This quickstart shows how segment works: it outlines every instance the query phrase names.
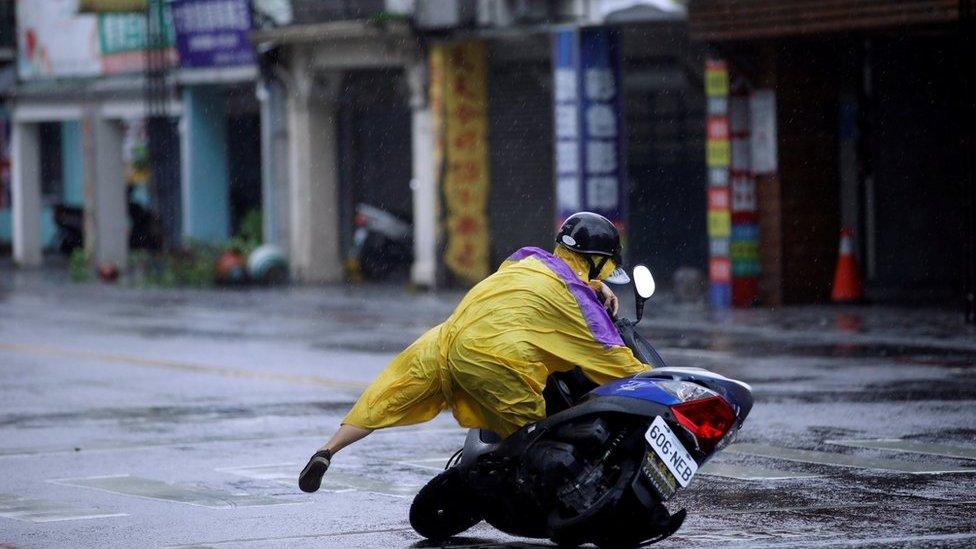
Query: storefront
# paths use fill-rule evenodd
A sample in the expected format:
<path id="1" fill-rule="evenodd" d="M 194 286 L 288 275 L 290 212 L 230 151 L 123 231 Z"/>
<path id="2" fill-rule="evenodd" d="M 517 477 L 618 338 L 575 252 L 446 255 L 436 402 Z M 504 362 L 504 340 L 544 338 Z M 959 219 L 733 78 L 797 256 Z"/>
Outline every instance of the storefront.
<path id="1" fill-rule="evenodd" d="M 632 17 L 609 26 L 602 25 L 616 11 L 596 10 L 565 26 L 514 27 L 500 32 L 488 27 L 450 28 L 426 35 L 399 23 L 375 25 L 362 21 L 302 22 L 256 31 L 251 38 L 267 51 L 264 89 L 268 90 L 265 114 L 271 133 L 263 150 L 287 207 L 276 206 L 278 237 L 289 251 L 297 278 L 308 281 L 341 281 L 343 261 L 350 247 L 353 213 L 359 201 L 378 206 L 414 223 L 414 259 L 411 279 L 420 286 L 475 283 L 521 246 L 551 247 L 558 216 L 554 33 L 581 26 L 621 41 L 624 48 L 600 53 L 601 71 L 615 73 L 612 94 L 595 99 L 600 115 L 609 114 L 610 123 L 595 136 L 603 166 L 585 168 L 600 189 L 577 192 L 576 209 L 603 208 L 626 230 L 631 257 L 655 265 L 665 281 L 681 266 L 705 269 L 704 171 L 689 153 L 703 146 L 703 118 L 697 56 L 689 50 L 682 8 L 667 11 L 625 10 Z"/>
<path id="2" fill-rule="evenodd" d="M 84 245 L 92 261 L 125 265 L 134 223 L 133 204 L 156 212 L 157 226 L 164 211 L 168 222 L 177 228 L 175 246 L 184 238 L 221 243 L 237 230 L 248 211 L 261 209 L 260 175 L 258 104 L 253 92 L 256 70 L 246 33 L 251 25 L 245 3 L 221 12 L 223 18 L 210 18 L 206 26 L 194 22 L 194 10 L 207 3 L 171 2 L 157 13 L 163 33 L 160 51 L 167 71 L 167 92 L 156 114 L 168 119 L 169 137 L 148 153 L 145 50 L 149 42 L 143 13 L 75 13 L 69 3 L 59 1 L 18 5 L 18 59 L 19 83 L 11 102 L 11 240 L 16 263 L 27 266 L 40 264 L 44 250 L 59 246 L 50 209 L 61 204 L 84 209 Z M 163 179 L 153 167 L 161 164 L 174 166 Z M 160 196 L 171 196 L 175 209 L 159 202 Z M 216 34 L 223 40 L 195 39 Z"/>
<path id="3" fill-rule="evenodd" d="M 620 153 L 625 172 L 621 175 L 625 191 L 622 195 L 628 261 L 648 263 L 666 286 L 679 268 L 688 267 L 704 272 L 707 256 L 705 221 L 705 171 L 699 159 L 704 145 L 704 110 L 697 66 L 702 58 L 702 49 L 689 44 L 686 25 L 673 22 L 648 24 L 632 23 L 616 27 L 619 41 L 621 104 Z M 497 265 L 515 249 L 528 245 L 550 248 L 557 219 L 556 175 L 552 53 L 554 36 L 550 34 L 530 34 L 523 37 L 489 40 L 488 100 L 491 173 L 489 216 L 493 266 Z"/>
<path id="4" fill-rule="evenodd" d="M 704 51 L 700 46 L 689 42 L 686 25 L 679 23 L 645 25 L 631 25 L 622 27 L 624 111 L 627 136 L 626 155 L 629 192 L 628 198 L 629 224 L 628 252 L 632 263 L 641 262 L 652 268 L 657 279 L 667 287 L 678 269 L 689 268 L 702 273 L 707 269 L 706 204 L 706 171 L 701 162 L 701 153 L 704 149 L 704 127 L 705 111 L 699 70 Z"/>
<path id="5" fill-rule="evenodd" d="M 552 247 L 555 200 L 553 145 L 553 106 L 551 60 L 551 37 L 537 34 L 502 40 L 493 40 L 488 43 L 488 78 L 487 82 L 489 162 L 491 176 L 488 204 L 488 215 L 492 270 L 516 250 L 524 246 L 537 246 L 547 249 Z"/>
<path id="6" fill-rule="evenodd" d="M 963 293 L 968 248 L 972 247 L 972 227 L 967 227 L 967 176 L 963 150 L 965 113 L 971 108 L 963 92 L 963 83 L 957 3 L 922 1 L 893 3 L 851 2 L 832 10 L 810 1 L 776 18 L 759 2 L 730 2 L 707 0 L 692 3 L 692 36 L 708 44 L 710 58 L 727 67 L 732 89 L 739 83 L 749 95 L 769 89 L 774 100 L 775 142 L 765 148 L 775 154 L 775 169 L 755 175 L 759 236 L 759 300 L 767 305 L 829 301 L 841 228 L 850 228 L 867 300 L 956 304 Z"/>

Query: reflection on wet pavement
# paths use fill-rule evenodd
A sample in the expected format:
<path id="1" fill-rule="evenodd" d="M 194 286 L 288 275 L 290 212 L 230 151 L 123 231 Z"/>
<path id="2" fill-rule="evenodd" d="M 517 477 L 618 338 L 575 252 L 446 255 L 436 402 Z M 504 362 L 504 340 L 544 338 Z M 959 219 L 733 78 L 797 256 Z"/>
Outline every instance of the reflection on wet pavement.
<path id="1" fill-rule="evenodd" d="M 313 287 L 245 291 L 141 290 L 95 285 L 63 285 L 20 275 L 0 280 L 0 493 L 0 543 L 55 545 L 68 538 L 79 545 L 262 547 L 305 545 L 336 547 L 425 547 L 406 522 L 410 498 L 463 442 L 464 434 L 446 413 L 429 424 L 379 432 L 338 455 L 320 493 L 305 495 L 294 487 L 299 466 L 336 426 L 360 390 L 398 350 L 449 313 L 460 294 L 411 294 L 392 287 Z M 706 367 L 751 383 L 758 400 L 737 444 L 715 458 L 668 506 L 690 511 L 683 529 L 660 547 L 886 545 L 966 546 L 976 540 L 974 452 L 976 435 L 976 334 L 946 312 L 864 307 L 810 307 L 741 311 L 714 317 L 701 308 L 668 302 L 666 295 L 649 303 L 642 328 L 671 364 Z M 482 523 L 446 547 L 552 547 L 503 535 Z"/>

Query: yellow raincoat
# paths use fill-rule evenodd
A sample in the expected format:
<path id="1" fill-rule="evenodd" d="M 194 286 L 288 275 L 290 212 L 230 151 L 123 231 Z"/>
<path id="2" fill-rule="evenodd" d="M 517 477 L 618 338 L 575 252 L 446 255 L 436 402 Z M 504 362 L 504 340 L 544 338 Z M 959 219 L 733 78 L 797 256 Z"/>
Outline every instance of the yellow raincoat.
<path id="1" fill-rule="evenodd" d="M 647 369 L 623 343 L 611 320 L 587 282 L 588 265 L 585 258 L 558 245 L 555 255 L 538 248 L 523 248 L 511 256 L 497 271 L 471 289 L 448 320 L 426 332 L 391 362 L 367 388 L 342 423 L 368 429 L 414 424 L 429 420 L 449 406 L 461 427 L 486 428 L 506 437 L 525 424 L 545 418 L 545 405 L 542 392 L 550 373 L 580 368 L 587 377 L 600 385 Z M 614 267 L 610 261 L 596 279 L 606 278 Z"/>

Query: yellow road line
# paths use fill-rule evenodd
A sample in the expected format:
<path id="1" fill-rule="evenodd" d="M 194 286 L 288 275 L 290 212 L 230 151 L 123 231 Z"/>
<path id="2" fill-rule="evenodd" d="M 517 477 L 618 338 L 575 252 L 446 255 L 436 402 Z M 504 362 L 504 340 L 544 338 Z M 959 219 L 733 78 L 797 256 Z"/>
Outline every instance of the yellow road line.
<path id="1" fill-rule="evenodd" d="M 361 391 L 367 386 L 363 383 L 315 376 L 233 368 L 207 364 L 156 359 L 128 355 L 120 355 L 87 350 L 17 344 L 0 342 L 0 350 L 27 355 L 77 359 L 86 359 L 110 363 L 214 375 L 237 378 L 267 380 Z"/>

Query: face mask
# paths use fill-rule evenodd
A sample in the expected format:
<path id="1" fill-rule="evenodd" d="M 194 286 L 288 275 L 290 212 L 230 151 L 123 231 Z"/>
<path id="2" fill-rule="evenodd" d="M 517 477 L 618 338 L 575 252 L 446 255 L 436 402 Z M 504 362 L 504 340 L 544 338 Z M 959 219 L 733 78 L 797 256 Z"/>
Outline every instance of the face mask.
<path id="1" fill-rule="evenodd" d="M 605 256 L 591 255 L 590 260 L 591 269 L 590 272 L 590 280 L 605 280 L 614 271 L 615 267 L 614 262 Z M 593 272 L 599 268 L 598 272 Z"/>
<path id="2" fill-rule="evenodd" d="M 621 268 L 612 260 L 604 256 L 589 256 L 592 258 L 591 263 L 593 269 L 599 267 L 599 271 L 595 276 L 591 276 L 591 280 L 600 280 L 612 284 L 622 285 L 630 282 L 630 279 L 625 270 Z"/>
<path id="3" fill-rule="evenodd" d="M 617 267 L 612 261 L 608 264 L 613 265 L 613 269 L 603 280 L 608 283 L 620 285 L 626 284 L 630 282 L 630 278 L 624 269 Z"/>

